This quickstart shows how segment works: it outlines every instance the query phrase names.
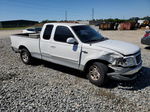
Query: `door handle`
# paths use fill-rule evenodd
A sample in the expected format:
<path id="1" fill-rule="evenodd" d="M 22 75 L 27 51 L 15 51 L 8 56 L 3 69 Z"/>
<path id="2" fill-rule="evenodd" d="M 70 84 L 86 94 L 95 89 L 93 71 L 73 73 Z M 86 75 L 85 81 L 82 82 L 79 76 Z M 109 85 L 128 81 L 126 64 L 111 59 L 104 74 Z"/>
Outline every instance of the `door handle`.
<path id="1" fill-rule="evenodd" d="M 51 46 L 51 48 L 57 48 L 55 46 Z"/>
<path id="2" fill-rule="evenodd" d="M 83 53 L 88 54 L 88 52 L 86 51 L 82 51 Z"/>

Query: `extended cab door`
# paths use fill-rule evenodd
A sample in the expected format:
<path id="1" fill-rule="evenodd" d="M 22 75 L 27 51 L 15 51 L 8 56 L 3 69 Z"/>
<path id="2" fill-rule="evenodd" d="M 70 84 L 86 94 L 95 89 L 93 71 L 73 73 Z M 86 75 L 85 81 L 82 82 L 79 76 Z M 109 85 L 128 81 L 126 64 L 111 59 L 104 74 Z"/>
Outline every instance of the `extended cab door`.
<path id="1" fill-rule="evenodd" d="M 51 39 L 51 36 L 53 32 L 53 27 L 55 26 L 51 25 L 45 25 L 43 28 L 44 32 L 43 30 L 41 36 L 40 45 L 41 55 L 43 60 L 52 61 L 51 56 L 52 52 L 51 41 L 50 43 Z"/>
<path id="2" fill-rule="evenodd" d="M 72 32 L 69 28 L 70 27 L 64 26 L 57 26 L 55 30 L 54 36 L 52 41 L 51 42 L 51 47 L 52 51 L 51 53 L 53 61 L 55 61 L 55 63 L 56 63 L 67 66 L 78 69 L 79 65 L 80 54 L 81 52 L 81 48 L 80 44 L 69 44 L 65 41 L 70 37 L 75 38 L 75 37 Z"/>

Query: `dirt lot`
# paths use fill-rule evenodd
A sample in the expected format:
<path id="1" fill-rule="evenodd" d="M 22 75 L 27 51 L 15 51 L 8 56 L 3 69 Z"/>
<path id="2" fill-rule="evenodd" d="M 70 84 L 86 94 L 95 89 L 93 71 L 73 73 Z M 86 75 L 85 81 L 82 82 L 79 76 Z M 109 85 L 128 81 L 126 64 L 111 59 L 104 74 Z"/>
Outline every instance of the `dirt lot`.
<path id="1" fill-rule="evenodd" d="M 0 39 L 9 37 L 11 34 L 20 33 L 22 31 L 20 30 L 0 30 Z"/>
<path id="2" fill-rule="evenodd" d="M 75 111 L 104 112 L 111 112 L 113 111 L 118 112 L 122 111 L 139 112 L 150 111 L 150 49 L 145 49 L 143 45 L 140 44 L 140 39 L 143 35 L 144 31 L 139 30 L 137 31 L 100 31 L 105 36 L 114 39 L 122 40 L 133 43 L 141 47 L 142 52 L 143 64 L 143 71 L 136 81 L 128 83 L 123 83 L 114 81 L 110 81 L 106 87 L 100 88 L 93 85 L 87 80 L 83 74 L 78 71 L 68 68 L 50 63 L 42 61 L 35 64 L 31 66 L 24 65 L 19 58 L 19 54 L 15 54 L 10 47 L 10 43 L 9 34 L 20 32 L 21 31 L 0 31 L 0 111 L 17 111 L 21 110 L 26 112 L 33 111 Z"/>

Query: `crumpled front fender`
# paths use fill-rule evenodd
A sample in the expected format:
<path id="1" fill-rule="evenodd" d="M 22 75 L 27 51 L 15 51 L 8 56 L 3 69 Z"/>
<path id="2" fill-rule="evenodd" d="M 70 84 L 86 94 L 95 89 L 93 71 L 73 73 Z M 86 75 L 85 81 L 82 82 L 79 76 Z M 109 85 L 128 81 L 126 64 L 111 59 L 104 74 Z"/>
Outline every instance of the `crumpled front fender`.
<path id="1" fill-rule="evenodd" d="M 117 58 L 121 58 L 122 56 L 122 55 L 115 52 L 109 52 L 103 51 L 99 53 L 95 53 L 91 55 L 84 57 L 85 56 L 81 57 L 81 69 L 84 69 L 85 65 L 90 61 L 95 60 L 99 60 L 107 62 L 111 64 L 113 64 Z"/>

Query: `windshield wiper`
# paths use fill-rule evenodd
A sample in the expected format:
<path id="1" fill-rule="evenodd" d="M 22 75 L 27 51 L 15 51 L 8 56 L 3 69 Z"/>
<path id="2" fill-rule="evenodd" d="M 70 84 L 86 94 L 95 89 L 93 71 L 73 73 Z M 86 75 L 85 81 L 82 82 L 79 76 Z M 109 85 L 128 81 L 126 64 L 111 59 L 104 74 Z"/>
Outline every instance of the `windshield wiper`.
<path id="1" fill-rule="evenodd" d="M 102 39 L 92 39 L 94 40 L 89 40 L 85 41 L 85 43 L 98 42 L 104 40 Z"/>

